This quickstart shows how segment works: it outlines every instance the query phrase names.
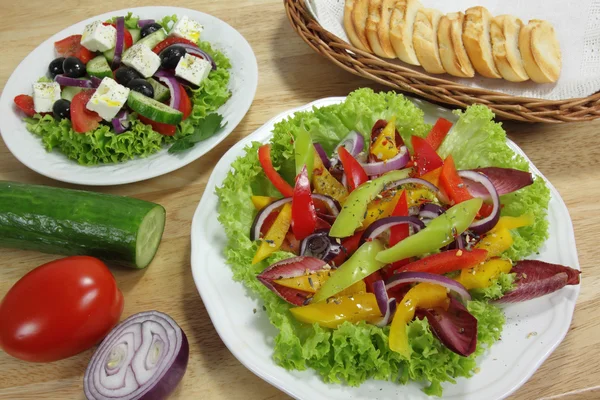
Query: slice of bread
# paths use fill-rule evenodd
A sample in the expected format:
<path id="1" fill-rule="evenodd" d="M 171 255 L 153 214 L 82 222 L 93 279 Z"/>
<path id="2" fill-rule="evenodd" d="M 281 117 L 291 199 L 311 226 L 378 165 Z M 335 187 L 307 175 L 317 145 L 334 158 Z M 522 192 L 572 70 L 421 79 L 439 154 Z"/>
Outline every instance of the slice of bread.
<path id="1" fill-rule="evenodd" d="M 560 47 L 553 27 L 549 22 L 541 20 L 530 20 L 528 24 L 521 29 L 519 36 L 519 47 L 524 63 L 525 69 L 532 80 L 539 83 L 549 83 L 556 82 L 559 78 L 562 65 L 562 61 Z"/>
<path id="2" fill-rule="evenodd" d="M 490 27 L 492 16 L 485 7 L 477 6 L 465 10 L 465 18 L 462 37 L 465 49 L 474 68 L 480 75 L 490 78 L 502 78 L 495 64 L 492 53 L 492 47 L 490 33 Z"/>
<path id="3" fill-rule="evenodd" d="M 529 76 L 526 72 L 519 48 L 518 44 L 520 31 L 523 25 L 521 20 L 511 15 L 501 15 L 493 18 L 491 22 L 490 33 L 492 44 L 492 52 L 495 64 L 502 77 L 506 80 L 513 82 L 522 82 L 528 80 Z"/>
<path id="4" fill-rule="evenodd" d="M 381 19 L 382 5 L 383 0 L 369 0 L 369 14 L 366 26 L 366 35 L 371 48 L 376 55 L 386 58 L 396 58 L 395 52 L 387 53 L 380 41 L 378 32 Z"/>
<path id="5" fill-rule="evenodd" d="M 459 77 L 473 77 L 475 72 L 463 44 L 462 37 L 464 19 L 464 15 L 461 11 L 456 13 L 450 13 L 441 17 L 438 29 L 438 43 L 442 64 L 447 73 Z"/>
<path id="6" fill-rule="evenodd" d="M 394 9 L 395 4 L 397 0 L 383 0 L 381 6 L 381 13 L 380 20 L 378 28 L 378 35 L 380 44 L 383 51 L 387 54 L 392 54 L 391 58 L 395 58 L 396 54 L 392 45 L 390 38 L 390 22 L 392 13 Z"/>
<path id="7" fill-rule="evenodd" d="M 352 14 L 355 4 L 355 0 L 346 0 L 344 10 L 344 17 L 343 22 L 345 31 L 352 45 L 361 50 L 370 52 L 370 49 L 365 47 L 360 40 L 354 28 L 352 18 Z"/>
<path id="8" fill-rule="evenodd" d="M 415 19 L 413 34 L 413 42 L 414 48 L 418 61 L 428 73 L 437 74 L 441 74 L 446 72 L 441 62 L 438 44 L 437 34 L 439 22 L 443 14 L 435 9 L 423 8 L 418 10 Z"/>
<path id="9" fill-rule="evenodd" d="M 396 54 L 400 60 L 413 65 L 420 65 L 414 49 L 413 40 L 413 34 L 415 18 L 418 10 L 422 8 L 421 3 L 417 0 L 398 0 L 396 3 L 390 19 L 390 39 Z"/>
<path id="10" fill-rule="evenodd" d="M 356 32 L 357 36 L 362 44 L 368 51 L 372 52 L 371 48 L 366 35 L 366 27 L 367 21 L 369 14 L 369 0 L 355 0 L 354 7 L 352 13 L 352 20 L 355 32 Z"/>

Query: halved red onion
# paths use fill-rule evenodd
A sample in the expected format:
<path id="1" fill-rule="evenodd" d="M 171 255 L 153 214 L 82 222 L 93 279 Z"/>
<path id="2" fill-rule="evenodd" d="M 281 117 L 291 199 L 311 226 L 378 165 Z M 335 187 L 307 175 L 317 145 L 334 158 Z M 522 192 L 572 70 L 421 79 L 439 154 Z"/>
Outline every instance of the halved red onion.
<path id="1" fill-rule="evenodd" d="M 292 201 L 292 197 L 287 197 L 274 201 L 259 211 L 256 216 L 251 227 L 250 234 L 250 240 L 254 241 L 259 239 L 262 226 L 267 218 L 271 212 L 287 203 Z"/>
<path id="2" fill-rule="evenodd" d="M 342 146 L 345 147 L 352 156 L 357 157 L 364 149 L 364 137 L 358 132 L 353 130 L 349 132 L 347 136 L 337 145 L 333 153 L 337 153 L 337 149 Z"/>
<path id="3" fill-rule="evenodd" d="M 200 56 L 202 58 L 211 63 L 212 69 L 213 71 L 217 68 L 216 64 L 213 58 L 206 52 L 200 49 L 198 46 L 186 43 L 178 43 L 167 47 L 162 51 L 164 51 L 172 46 L 176 46 L 185 48 L 186 52 L 192 55 Z"/>
<path id="4" fill-rule="evenodd" d="M 428 219 L 432 219 L 436 218 L 442 214 L 444 213 L 444 209 L 440 206 L 434 203 L 424 203 L 421 207 L 419 213 L 419 217 L 421 218 Z"/>
<path id="5" fill-rule="evenodd" d="M 116 18 L 116 41 L 114 53 L 114 57 L 112 63 L 112 69 L 114 70 L 119 67 L 121 61 L 121 57 L 124 49 L 125 43 L 125 30 L 124 17 L 121 16 Z"/>
<path id="6" fill-rule="evenodd" d="M 132 315 L 114 328 L 102 342 L 92 357 L 84 376 L 84 393 L 88 400 L 124 400 L 147 399 L 166 399 L 174 390 L 185 374 L 189 356 L 189 345 L 186 335 L 173 319 L 167 315 L 158 311 L 149 311 Z"/>
<path id="7" fill-rule="evenodd" d="M 314 145 L 315 149 L 321 160 L 323 164 L 326 169 L 329 169 L 331 165 L 331 162 L 327 156 L 327 155 L 321 144 L 317 143 L 314 143 Z"/>
<path id="8" fill-rule="evenodd" d="M 90 79 L 83 79 L 73 78 L 62 75 L 56 75 L 54 80 L 62 86 L 74 87 L 87 88 L 97 88 L 98 86 Z"/>
<path id="9" fill-rule="evenodd" d="M 477 233 L 481 234 L 489 231 L 497 224 L 500 217 L 500 198 L 494 186 L 489 178 L 481 173 L 473 171 L 458 171 L 458 175 L 462 178 L 481 184 L 488 191 L 493 203 L 493 208 L 491 214 L 482 219 L 474 221 L 469 227 L 469 229 Z"/>
<path id="10" fill-rule="evenodd" d="M 328 231 L 320 231 L 312 234 L 302 240 L 300 247 L 300 255 L 318 258 L 326 262 L 330 261 L 338 255 L 341 251 L 341 245 L 334 240 L 331 239 L 328 235 Z"/>
<path id="11" fill-rule="evenodd" d="M 126 109 L 121 109 L 115 118 L 113 118 L 111 122 L 115 133 L 120 134 L 126 131 L 129 127 L 128 113 Z"/>
<path id="12" fill-rule="evenodd" d="M 178 109 L 181 97 L 181 89 L 178 82 L 175 77 L 175 76 L 163 70 L 158 70 L 154 75 L 157 79 L 164 83 L 169 88 L 170 94 L 170 98 L 169 105 L 171 108 Z"/>
<path id="13" fill-rule="evenodd" d="M 153 19 L 142 19 L 138 20 L 138 24 L 137 22 L 139 28 L 142 28 L 147 25 L 154 23 L 156 21 Z"/>
<path id="14" fill-rule="evenodd" d="M 385 190 L 396 188 L 406 184 L 415 184 L 424 186 L 431 191 L 436 194 L 440 192 L 438 188 L 433 184 L 423 179 L 417 178 L 406 178 L 391 183 L 385 186 Z"/>
<path id="15" fill-rule="evenodd" d="M 400 285 L 403 285 L 407 283 L 428 283 L 437 284 L 445 287 L 456 294 L 464 301 L 472 300 L 468 291 L 462 284 L 443 275 L 439 275 L 425 272 L 401 272 L 394 275 L 387 280 L 386 284 L 386 288 L 388 291 Z"/>
<path id="16" fill-rule="evenodd" d="M 394 226 L 404 224 L 410 224 L 416 232 L 426 227 L 424 223 L 416 217 L 412 216 L 392 216 L 388 217 L 382 218 L 372 223 L 364 232 L 361 238 L 361 241 L 365 241 L 372 240 L 376 238 L 381 234 L 389 229 Z"/>
<path id="17" fill-rule="evenodd" d="M 339 202 L 331 197 L 327 195 L 317 194 L 312 194 L 312 198 L 315 199 L 322 201 L 326 206 L 329 212 L 332 216 L 337 216 L 341 210 L 341 206 Z"/>
<path id="18" fill-rule="evenodd" d="M 532 184 L 533 182 L 533 175 L 528 172 L 509 168 L 491 167 L 487 167 L 471 170 L 475 172 L 484 174 L 493 184 L 499 196 L 510 193 Z M 489 191 L 482 185 L 477 182 L 462 178 L 472 196 L 486 199 L 490 199 Z"/>
<path id="19" fill-rule="evenodd" d="M 361 165 L 365 171 L 367 175 L 372 176 L 381 175 L 389 171 L 403 169 L 407 164 L 410 160 L 410 155 L 406 146 L 402 146 L 396 156 L 389 160 L 370 163 L 361 163 Z"/>

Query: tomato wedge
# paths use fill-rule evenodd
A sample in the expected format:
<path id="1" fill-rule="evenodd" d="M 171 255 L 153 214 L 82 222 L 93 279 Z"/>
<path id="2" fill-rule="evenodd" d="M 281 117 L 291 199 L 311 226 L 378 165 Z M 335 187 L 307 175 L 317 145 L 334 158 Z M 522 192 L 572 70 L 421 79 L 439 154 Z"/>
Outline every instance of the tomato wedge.
<path id="1" fill-rule="evenodd" d="M 437 150 L 445 138 L 447 134 L 451 128 L 453 124 L 449 121 L 443 118 L 438 118 L 438 119 L 425 139 L 431 146 L 435 150 Z"/>
<path id="2" fill-rule="evenodd" d="M 181 93 L 180 98 L 178 109 L 180 111 L 183 113 L 183 120 L 187 119 L 191 113 L 192 111 L 192 104 L 190 99 L 183 85 L 179 84 Z"/>
<path id="3" fill-rule="evenodd" d="M 80 43 L 82 35 L 73 35 L 61 40 L 54 43 L 55 51 L 58 56 L 66 57 L 73 56 L 78 58 L 85 64 L 93 58 L 94 54 L 86 48 L 81 45 Z"/>
<path id="4" fill-rule="evenodd" d="M 144 123 L 144 124 L 151 125 L 152 129 L 161 134 L 167 136 L 174 136 L 176 132 L 176 125 L 172 125 L 158 122 L 151 120 L 143 116 L 138 114 L 138 119 Z"/>
<path id="5" fill-rule="evenodd" d="M 421 176 L 442 166 L 443 161 L 432 146 L 424 139 L 414 135 L 411 139 L 413 147 L 413 157 L 417 173 L 417 176 Z"/>
<path id="6" fill-rule="evenodd" d="M 352 191 L 357 187 L 368 180 L 368 177 L 362 166 L 360 164 L 347 150 L 343 145 L 338 150 L 338 154 L 342 163 L 348 182 L 349 189 Z"/>
<path id="7" fill-rule="evenodd" d="M 450 155 L 444 160 L 439 180 L 441 188 L 453 203 L 453 204 L 457 204 L 473 198 L 473 197 L 469 192 L 461 177 L 458 175 L 452 156 Z"/>
<path id="8" fill-rule="evenodd" d="M 270 153 L 271 147 L 267 143 L 259 148 L 258 153 L 259 161 L 267 177 L 275 187 L 283 196 L 288 197 L 293 197 L 294 193 L 294 190 L 289 183 L 284 180 L 275 169 L 272 164 Z"/>
<path id="9" fill-rule="evenodd" d="M 124 33 L 124 49 L 126 49 L 132 46 L 133 44 L 133 39 L 131 34 L 127 28 L 125 28 Z M 116 24 L 112 23 L 103 22 L 103 25 L 108 26 L 112 26 L 116 28 Z"/>
<path id="10" fill-rule="evenodd" d="M 84 133 L 98 128 L 99 124 L 102 119 L 96 112 L 87 110 L 86 105 L 96 90 L 85 90 L 80 92 L 74 96 L 71 102 L 71 110 L 70 110 L 72 125 L 74 130 L 79 133 Z"/>
<path id="11" fill-rule="evenodd" d="M 315 231 L 317 220 L 316 212 L 312 197 L 310 182 L 306 166 L 305 165 L 297 176 L 292 201 L 292 218 L 291 225 L 293 233 L 297 240 L 302 240 L 313 233 Z"/>
<path id="12" fill-rule="evenodd" d="M 170 37 L 160 42 L 153 48 L 153 52 L 157 54 L 158 54 L 163 50 L 168 47 L 174 44 L 189 44 L 198 47 L 197 43 L 194 43 L 194 42 L 184 38 L 176 37 Z"/>
<path id="13" fill-rule="evenodd" d="M 35 115 L 34 102 L 32 96 L 22 94 L 15 97 L 14 100 L 15 105 L 24 113 L 28 116 L 31 117 Z"/>

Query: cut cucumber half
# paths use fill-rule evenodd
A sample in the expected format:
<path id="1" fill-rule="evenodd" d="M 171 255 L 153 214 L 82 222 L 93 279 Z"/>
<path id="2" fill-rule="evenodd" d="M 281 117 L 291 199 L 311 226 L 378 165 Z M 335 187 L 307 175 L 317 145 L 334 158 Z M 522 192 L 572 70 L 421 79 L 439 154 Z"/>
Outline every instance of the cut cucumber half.
<path id="1" fill-rule="evenodd" d="M 62 89 L 61 94 L 61 98 L 70 101 L 72 101 L 73 97 L 77 94 L 83 90 L 83 88 L 77 87 L 67 86 Z"/>
<path id="2" fill-rule="evenodd" d="M 183 119 L 183 113 L 162 103 L 151 98 L 147 97 L 140 93 L 132 90 L 129 94 L 127 104 L 132 110 L 149 119 L 156 122 L 174 125 L 178 124 Z"/>
<path id="3" fill-rule="evenodd" d="M 170 98 L 170 90 L 159 82 L 152 78 L 147 78 L 146 80 L 150 83 L 154 90 L 154 99 L 160 102 L 163 102 Z"/>
<path id="4" fill-rule="evenodd" d="M 153 259 L 158 248 L 161 240 L 165 225 L 165 209 L 161 207 L 155 207 L 144 217 L 138 229 L 136 244 L 136 266 L 139 268 L 143 268 L 149 264 Z"/>
<path id="5" fill-rule="evenodd" d="M 112 63 L 114 59 L 115 51 L 114 47 L 113 49 L 108 50 L 103 53 L 102 56 L 106 59 L 108 63 Z"/>
<path id="6" fill-rule="evenodd" d="M 140 40 L 141 36 L 141 30 L 139 29 L 128 29 L 132 37 L 133 42 L 134 44 Z"/>
<path id="7" fill-rule="evenodd" d="M 88 62 L 86 66 L 86 71 L 88 75 L 100 78 L 108 77 L 113 78 L 113 73 L 107 60 L 104 55 L 99 55 Z"/>

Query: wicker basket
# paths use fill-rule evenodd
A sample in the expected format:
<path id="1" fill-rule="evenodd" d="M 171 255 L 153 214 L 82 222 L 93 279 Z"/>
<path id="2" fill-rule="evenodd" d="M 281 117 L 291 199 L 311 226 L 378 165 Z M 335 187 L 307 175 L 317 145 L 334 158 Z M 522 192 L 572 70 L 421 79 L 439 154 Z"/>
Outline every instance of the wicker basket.
<path id="1" fill-rule="evenodd" d="M 305 0 L 284 0 L 287 15 L 293 27 L 304 41 L 318 53 L 347 71 L 401 91 L 411 93 L 437 103 L 442 103 L 463 108 L 476 103 L 484 104 L 493 110 L 499 118 L 527 122 L 559 123 L 570 122 L 589 121 L 600 117 L 600 92 L 588 97 L 563 100 L 547 100 L 514 96 L 479 88 L 474 88 L 431 76 L 384 60 L 354 47 L 323 28 L 312 16 L 306 7 Z"/>

